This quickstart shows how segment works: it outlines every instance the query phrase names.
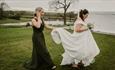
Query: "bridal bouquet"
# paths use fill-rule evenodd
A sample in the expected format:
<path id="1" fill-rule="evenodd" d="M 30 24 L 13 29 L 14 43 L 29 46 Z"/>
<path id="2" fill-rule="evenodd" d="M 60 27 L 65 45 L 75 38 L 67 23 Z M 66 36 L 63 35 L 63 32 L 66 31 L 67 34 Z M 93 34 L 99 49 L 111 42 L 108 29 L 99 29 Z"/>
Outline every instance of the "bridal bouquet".
<path id="1" fill-rule="evenodd" d="M 89 29 L 93 29 L 94 28 L 94 24 L 90 23 L 88 23 L 87 26 Z"/>

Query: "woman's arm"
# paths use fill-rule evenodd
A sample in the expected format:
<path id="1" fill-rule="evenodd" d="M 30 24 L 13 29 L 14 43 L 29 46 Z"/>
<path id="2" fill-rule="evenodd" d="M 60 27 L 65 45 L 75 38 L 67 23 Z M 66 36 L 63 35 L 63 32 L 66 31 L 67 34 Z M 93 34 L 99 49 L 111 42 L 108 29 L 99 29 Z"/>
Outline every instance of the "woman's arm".
<path id="1" fill-rule="evenodd" d="M 77 24 L 75 28 L 75 31 L 78 32 L 82 32 L 88 30 L 88 27 L 83 25 L 84 24 Z"/>
<path id="2" fill-rule="evenodd" d="M 53 26 L 49 26 L 48 24 L 45 24 L 45 28 L 51 30 L 55 29 L 54 28 Z"/>
<path id="3" fill-rule="evenodd" d="M 39 17 L 38 20 L 37 18 L 33 19 L 32 20 L 32 26 L 37 27 L 35 28 L 40 28 L 41 24 L 41 21 Z M 37 19 L 37 20 L 38 21 L 34 20 Z"/>
<path id="4" fill-rule="evenodd" d="M 53 29 L 53 27 L 48 25 L 49 24 L 45 24 L 45 28 L 51 30 Z"/>

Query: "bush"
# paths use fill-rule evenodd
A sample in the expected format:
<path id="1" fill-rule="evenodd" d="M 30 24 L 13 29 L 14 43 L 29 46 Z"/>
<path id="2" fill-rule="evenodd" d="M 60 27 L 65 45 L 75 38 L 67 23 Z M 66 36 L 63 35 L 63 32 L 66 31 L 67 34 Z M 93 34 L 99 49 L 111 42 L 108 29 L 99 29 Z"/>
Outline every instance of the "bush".
<path id="1" fill-rule="evenodd" d="M 16 15 L 8 17 L 12 19 L 20 20 L 21 16 L 19 14 L 16 14 Z"/>

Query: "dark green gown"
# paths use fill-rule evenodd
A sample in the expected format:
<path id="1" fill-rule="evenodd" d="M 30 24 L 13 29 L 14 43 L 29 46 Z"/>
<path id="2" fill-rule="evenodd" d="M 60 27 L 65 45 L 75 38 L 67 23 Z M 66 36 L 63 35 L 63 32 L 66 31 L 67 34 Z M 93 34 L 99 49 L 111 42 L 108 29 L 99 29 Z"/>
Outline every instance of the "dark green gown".
<path id="1" fill-rule="evenodd" d="M 54 66 L 53 62 L 52 61 L 49 53 L 46 47 L 44 36 L 43 32 L 44 28 L 44 22 L 42 18 L 42 23 L 40 28 L 37 28 L 33 26 L 33 34 L 32 39 L 33 45 L 32 58 L 32 59 L 28 66 L 29 66 L 29 69 L 37 70 L 41 70 L 38 68 L 42 67 L 43 69 L 43 67 L 47 69 L 44 70 L 48 70 L 48 68 L 50 68 Z"/>

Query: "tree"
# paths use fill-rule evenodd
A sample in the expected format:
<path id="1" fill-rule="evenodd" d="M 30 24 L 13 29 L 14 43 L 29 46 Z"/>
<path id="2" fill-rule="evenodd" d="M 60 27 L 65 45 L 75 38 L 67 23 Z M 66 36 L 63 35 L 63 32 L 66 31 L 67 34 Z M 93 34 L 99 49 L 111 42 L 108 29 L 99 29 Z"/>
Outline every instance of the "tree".
<path id="1" fill-rule="evenodd" d="M 63 13 L 64 25 L 66 25 L 66 14 L 68 9 L 72 3 L 75 3 L 73 2 L 77 0 L 52 0 L 54 1 L 50 1 L 49 4 L 50 8 L 53 8 L 57 10 L 59 9 L 63 9 L 65 11 Z"/>
<path id="2" fill-rule="evenodd" d="M 73 17 L 74 19 L 76 15 L 76 13 L 75 15 L 73 11 L 72 11 L 68 13 L 68 15 L 70 19 L 71 22 Z"/>
<path id="3" fill-rule="evenodd" d="M 3 18 L 4 17 L 4 13 L 5 9 L 8 9 L 9 7 L 7 3 L 3 2 L 1 2 L 0 5 L 0 18 Z"/>

